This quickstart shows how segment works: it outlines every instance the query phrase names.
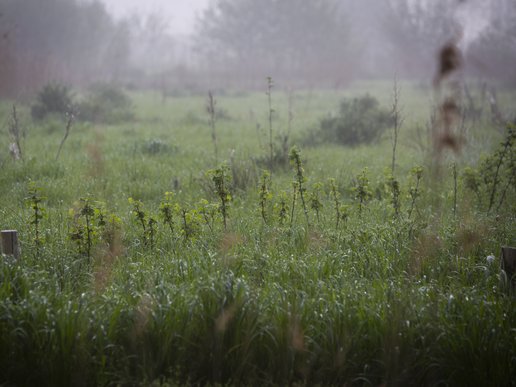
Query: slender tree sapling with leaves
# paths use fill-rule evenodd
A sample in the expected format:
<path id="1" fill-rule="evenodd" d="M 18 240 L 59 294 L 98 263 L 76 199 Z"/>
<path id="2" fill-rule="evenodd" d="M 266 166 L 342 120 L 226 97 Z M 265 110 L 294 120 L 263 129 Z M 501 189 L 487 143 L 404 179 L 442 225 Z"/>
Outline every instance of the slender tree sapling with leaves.
<path id="1" fill-rule="evenodd" d="M 455 217 L 457 214 L 457 205 L 458 185 L 458 180 L 457 163 L 453 162 L 451 166 L 453 178 L 453 184 L 454 182 L 453 189 L 453 213 Z"/>
<path id="2" fill-rule="evenodd" d="M 422 177 L 423 173 L 423 169 L 421 166 L 417 166 L 412 169 L 410 173 L 413 181 L 415 180 L 409 189 L 409 196 L 411 201 L 410 206 L 408 212 L 408 218 L 410 219 L 413 211 L 416 207 L 416 203 L 417 199 L 420 195 L 420 184 Z"/>
<path id="3" fill-rule="evenodd" d="M 188 209 L 177 204 L 175 206 L 175 211 L 177 215 L 181 220 L 179 224 L 180 226 L 180 231 L 183 237 L 183 242 L 185 243 L 191 240 L 198 231 L 200 221 L 200 217 L 196 209 Z"/>
<path id="4" fill-rule="evenodd" d="M 144 211 L 144 207 L 142 202 L 129 197 L 128 201 L 133 207 L 132 212 L 136 219 L 137 223 L 141 226 L 142 232 L 142 240 L 144 243 L 149 245 L 152 250 L 154 248 L 156 232 L 157 232 L 157 222 L 154 218 L 150 216 Z"/>
<path id="5" fill-rule="evenodd" d="M 497 211 L 501 208 L 509 193 L 514 190 L 516 178 L 516 125 L 512 124 L 507 124 L 506 129 L 506 134 L 504 140 L 492 154 L 482 158 L 477 168 L 465 168 L 463 175 L 463 180 L 466 187 L 476 194 L 478 201 L 478 206 L 490 213 L 494 208 Z"/>
<path id="6" fill-rule="evenodd" d="M 274 156 L 273 147 L 273 118 L 274 110 L 272 107 L 272 89 L 274 85 L 273 79 L 269 76 L 267 79 L 267 89 L 266 94 L 268 98 L 268 113 L 269 135 L 269 167 L 272 172 L 273 166 L 273 160 Z"/>
<path id="7" fill-rule="evenodd" d="M 13 104 L 12 107 L 11 116 L 9 121 L 8 130 L 10 135 L 13 142 L 10 144 L 9 149 L 12 156 L 14 160 L 23 159 L 23 155 L 21 145 L 21 133 L 18 115 L 17 112 L 16 105 Z"/>
<path id="8" fill-rule="evenodd" d="M 218 209 L 217 205 L 209 202 L 205 199 L 201 199 L 197 207 L 197 212 L 202 218 L 204 222 L 208 227 L 211 233 L 213 232 L 213 228 L 216 216 Z"/>
<path id="9" fill-rule="evenodd" d="M 221 214 L 223 219 L 224 229 L 227 230 L 227 220 L 229 216 L 229 208 L 232 198 L 228 188 L 231 177 L 229 173 L 229 167 L 225 164 L 214 170 L 208 172 L 214 184 L 215 192 L 219 199 L 220 203 L 219 210 Z"/>
<path id="10" fill-rule="evenodd" d="M 394 177 L 395 170 L 396 160 L 396 154 L 398 142 L 399 132 L 403 123 L 403 119 L 401 109 L 399 102 L 401 93 L 401 89 L 399 85 L 396 76 L 394 82 L 392 100 L 392 106 L 391 115 L 393 123 L 392 138 L 392 156 L 391 173 Z"/>
<path id="11" fill-rule="evenodd" d="M 279 202 L 275 204 L 275 208 L 278 214 L 278 219 L 280 226 L 284 225 L 287 219 L 289 210 L 287 202 L 288 202 L 288 197 L 286 192 L 282 191 L 279 196 Z"/>
<path id="12" fill-rule="evenodd" d="M 307 224 L 310 225 L 308 211 L 305 199 L 306 188 L 305 186 L 306 178 L 304 175 L 304 171 L 303 164 L 301 158 L 301 153 L 299 149 L 295 146 L 291 149 L 289 157 L 291 162 L 294 167 L 295 171 L 295 181 L 297 184 L 297 189 L 303 208 Z"/>
<path id="13" fill-rule="evenodd" d="M 298 190 L 299 184 L 295 179 L 293 182 L 292 180 L 292 202 L 291 207 L 290 224 L 290 228 L 292 228 L 294 220 L 295 210 L 297 199 Z"/>
<path id="14" fill-rule="evenodd" d="M 388 187 L 390 192 L 391 201 L 392 209 L 393 207 L 395 217 L 398 218 L 400 214 L 401 203 L 400 198 L 400 186 L 399 181 L 391 174 L 393 173 L 388 173 L 386 178 Z"/>
<path id="15" fill-rule="evenodd" d="M 70 133 L 72 125 L 75 119 L 75 115 L 74 115 L 73 111 L 70 111 L 66 113 L 67 121 L 65 129 L 65 134 L 62 140 L 58 149 L 55 160 L 57 161 L 60 155 L 62 149 Z"/>
<path id="16" fill-rule="evenodd" d="M 260 202 L 260 211 L 262 219 L 266 225 L 268 221 L 267 216 L 267 209 L 268 201 L 272 198 L 272 194 L 270 191 L 271 180 L 269 171 L 264 170 L 261 177 L 260 184 L 259 196 Z"/>
<path id="17" fill-rule="evenodd" d="M 164 224 L 168 226 L 172 236 L 174 233 L 174 220 L 173 215 L 174 209 L 174 205 L 172 201 L 173 197 L 173 192 L 166 192 L 164 200 L 160 203 L 160 214 Z"/>
<path id="18" fill-rule="evenodd" d="M 215 108 L 216 104 L 216 101 L 211 91 L 209 91 L 208 96 L 208 100 L 206 108 L 209 115 L 209 125 L 210 123 L 212 142 L 214 147 L 215 163 L 216 165 L 218 162 L 218 147 L 216 131 L 216 112 Z"/>
<path id="19" fill-rule="evenodd" d="M 507 132 L 504 141 L 501 143 L 499 148 L 492 157 L 492 165 L 494 166 L 492 176 L 492 180 L 489 198 L 488 214 L 492 209 L 495 202 L 495 198 L 498 187 L 500 183 L 500 177 L 502 170 L 502 166 L 505 164 L 510 164 L 511 159 L 514 159 L 514 152 L 515 154 L 514 146 L 516 143 L 516 125 L 512 124 L 506 124 Z M 513 170 L 509 177 L 509 181 L 512 181 L 512 177 L 515 175 Z M 502 201 L 505 196 L 504 194 Z M 498 208 L 502 205 L 500 204 Z"/>
<path id="20" fill-rule="evenodd" d="M 354 197 L 358 204 L 359 214 L 361 214 L 363 208 L 368 201 L 373 197 L 369 184 L 369 179 L 367 175 L 367 168 L 364 168 L 357 176 L 355 182 L 355 186 L 351 189 L 354 193 Z"/>
<path id="21" fill-rule="evenodd" d="M 331 197 L 333 201 L 335 213 L 335 225 L 336 231 L 339 227 L 339 225 L 341 217 L 340 206 L 341 208 L 340 199 L 339 200 L 340 195 L 338 191 L 335 178 L 330 178 L 329 180 L 330 192 Z"/>
<path id="22" fill-rule="evenodd" d="M 316 215 L 317 222 L 320 223 L 320 211 L 322 210 L 323 206 L 320 195 L 322 187 L 322 183 L 318 183 L 314 184 L 313 189 L 310 193 L 309 201 L 310 205 L 310 208 L 315 211 Z"/>
<path id="23" fill-rule="evenodd" d="M 86 254 L 89 260 L 91 259 L 91 251 L 93 243 L 93 228 L 92 219 L 95 215 L 95 211 L 88 198 L 83 198 L 79 200 L 82 202 L 80 210 L 79 215 L 85 219 L 86 243 Z"/>
<path id="24" fill-rule="evenodd" d="M 42 244 L 41 235 L 41 222 L 45 215 L 46 211 L 42 204 L 45 199 L 41 193 L 41 188 L 37 186 L 34 182 L 30 182 L 28 188 L 28 197 L 25 199 L 32 211 L 30 219 L 30 223 L 34 228 L 34 241 L 36 248 L 36 252 L 39 256 L 39 250 Z"/>
<path id="25" fill-rule="evenodd" d="M 95 203 L 89 198 L 81 198 L 79 206 L 76 210 L 72 209 L 70 211 L 70 215 L 73 221 L 69 237 L 77 246 L 79 253 L 85 255 L 88 259 L 89 262 L 91 262 L 94 243 L 99 241 L 102 236 L 102 231 L 106 229 L 107 222 L 105 212 L 101 203 Z"/>

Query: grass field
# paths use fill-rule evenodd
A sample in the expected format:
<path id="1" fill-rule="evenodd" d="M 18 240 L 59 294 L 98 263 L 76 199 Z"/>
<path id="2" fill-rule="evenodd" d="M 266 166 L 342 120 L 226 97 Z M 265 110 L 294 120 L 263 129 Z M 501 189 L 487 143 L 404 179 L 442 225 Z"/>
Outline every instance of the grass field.
<path id="1" fill-rule="evenodd" d="M 265 93 L 216 93 L 218 158 L 216 162 L 205 95 L 162 99 L 157 92 L 132 93 L 135 119 L 112 125 L 75 122 L 57 161 L 56 154 L 66 126 L 59 117 L 36 123 L 30 119 L 29 106 L 19 106 L 23 160 L 14 161 L 8 155 L 9 136 L 6 128 L 1 132 L 0 228 L 18 230 L 23 254 L 18 261 L 8 256 L 0 260 L 0 385 L 365 385 L 459 385 L 508 386 L 516 382 L 516 303 L 500 270 L 500 246 L 516 245 L 515 141 L 505 148 L 502 168 L 496 169 L 510 127 L 492 125 L 487 104 L 477 122 L 467 121 L 466 143 L 459 156 L 448 151 L 436 162 L 425 129 L 431 113 L 432 90 L 409 83 L 401 83 L 401 104 L 404 123 L 400 131 L 396 168 L 390 180 L 392 148 L 389 130 L 375 143 L 351 148 L 329 143 L 312 146 L 307 139 L 319 127 L 321 119 L 336 113 L 340 99 L 370 93 L 388 110 L 391 106 L 391 82 L 361 82 L 339 91 L 318 90 L 293 92 L 291 99 L 279 87 L 272 90 L 274 146 L 286 132 L 292 112 L 289 146 L 300 148 L 304 176 L 296 181 L 296 166 L 288 163 L 274 167 L 268 181 L 262 174 L 268 167 L 269 107 Z M 499 92 L 500 105 L 507 114 L 514 114 L 514 92 Z M 478 171 L 479 190 L 468 189 L 468 168 Z M 229 198 L 227 226 L 222 221 L 221 198 Z M 9 121 L 10 102 L 0 104 L 1 120 Z M 217 195 L 214 176 L 224 179 Z M 486 208 L 493 194 L 495 205 Z"/>

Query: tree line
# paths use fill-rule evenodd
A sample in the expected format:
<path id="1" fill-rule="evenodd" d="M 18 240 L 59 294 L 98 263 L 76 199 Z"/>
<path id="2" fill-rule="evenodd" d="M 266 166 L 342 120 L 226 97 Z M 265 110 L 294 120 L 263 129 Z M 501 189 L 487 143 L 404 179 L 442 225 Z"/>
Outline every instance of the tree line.
<path id="1" fill-rule="evenodd" d="M 322 82 L 337 85 L 358 77 L 392 77 L 395 72 L 401 77 L 427 77 L 433 68 L 435 54 L 440 45 L 459 35 L 462 27 L 455 18 L 455 9 L 470 1 L 442 0 L 426 1 L 396 0 L 310 0 L 213 0 L 197 21 L 193 39 L 194 63 L 189 61 L 187 70 L 178 67 L 177 40 L 169 35 L 166 20 L 158 15 L 138 16 L 118 21 L 113 18 L 99 0 L 0 0 L 0 95 L 13 96 L 53 80 L 76 84 L 85 84 L 99 80 L 138 83 L 152 75 L 160 84 L 173 72 L 181 72 L 182 78 L 204 74 L 214 78 L 221 76 L 239 83 L 256 80 L 261 83 L 268 74 L 279 80 L 294 82 L 300 80 L 315 85 Z M 503 4 L 503 12 L 489 12 L 484 16 L 489 18 L 488 27 L 467 46 L 465 53 L 472 74 L 497 77 L 516 83 L 516 71 L 509 66 L 516 61 L 516 3 L 509 0 L 493 0 L 491 7 Z"/>
<path id="2" fill-rule="evenodd" d="M 359 2 L 351 0 L 266 0 L 258 2 L 251 0 L 214 0 L 201 19 L 197 33 L 199 49 L 207 59 L 204 63 L 209 67 L 223 66 L 242 71 L 244 77 L 263 73 L 309 79 L 313 77 L 320 80 L 326 78 L 336 81 L 359 77 L 392 77 L 395 72 L 404 77 L 427 77 L 434 70 L 438 49 L 453 40 L 460 44 L 467 61 L 469 74 L 500 78 L 516 83 L 516 71 L 511 68 L 516 59 L 516 2 L 508 0 L 494 0 L 482 6 L 482 21 L 473 20 L 476 15 L 465 14 L 466 20 L 458 20 L 457 12 L 471 5 L 471 0 L 434 0 L 430 1 L 394 0 L 363 0 Z M 486 27 L 473 37 L 467 35 L 471 24 L 486 22 Z"/>
<path id="3" fill-rule="evenodd" d="M 15 95 L 51 80 L 63 80 L 73 83 L 87 82 L 100 78 L 116 78 L 129 56 L 129 44 L 128 25 L 124 22 L 115 22 L 100 2 L 80 2 L 73 0 L 0 0 L 0 82 L 1 86 L 0 95 Z"/>

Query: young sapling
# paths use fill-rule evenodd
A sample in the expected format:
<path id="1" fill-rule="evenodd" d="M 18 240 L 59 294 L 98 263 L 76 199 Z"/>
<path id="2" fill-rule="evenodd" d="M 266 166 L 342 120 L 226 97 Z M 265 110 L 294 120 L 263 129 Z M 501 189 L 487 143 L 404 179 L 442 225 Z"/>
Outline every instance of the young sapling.
<path id="1" fill-rule="evenodd" d="M 215 108 L 216 104 L 216 101 L 211 91 L 209 91 L 208 96 L 208 100 L 206 108 L 209 115 L 209 124 L 211 129 L 211 133 L 212 141 L 214 147 L 215 163 L 216 165 L 218 162 L 218 147 L 216 131 L 216 112 Z"/>
<path id="2" fill-rule="evenodd" d="M 423 172 L 423 168 L 419 166 L 415 166 L 417 167 L 412 168 L 411 173 L 412 179 L 415 179 L 415 183 L 409 188 L 409 194 L 411 202 L 408 212 L 408 218 L 410 219 L 413 211 L 416 207 L 416 201 L 420 194 L 420 183 L 422 178 Z"/>
<path id="3" fill-rule="evenodd" d="M 273 79 L 269 76 L 267 79 L 267 89 L 266 94 L 268 98 L 268 113 L 269 135 L 269 167 L 272 172 L 273 166 L 273 160 L 274 156 L 273 147 L 273 118 L 274 110 L 272 107 L 272 89 L 274 85 Z"/>
<path id="4" fill-rule="evenodd" d="M 39 256 L 39 250 L 42 244 L 41 235 L 41 222 L 44 217 L 46 211 L 42 204 L 45 198 L 41 194 L 41 188 L 37 186 L 34 182 L 30 182 L 28 189 L 28 197 L 25 199 L 32 211 L 30 219 L 30 223 L 34 228 L 34 241 L 36 248 L 36 252 Z"/>
<path id="5" fill-rule="evenodd" d="M 268 221 L 267 216 L 267 211 L 268 201 L 272 198 L 272 194 L 270 190 L 271 180 L 269 171 L 264 170 L 261 177 L 260 184 L 259 198 L 260 200 L 259 204 L 260 206 L 260 211 L 262 219 L 266 225 Z"/>
<path id="6" fill-rule="evenodd" d="M 354 193 L 354 197 L 358 202 L 359 214 L 361 214 L 362 210 L 365 205 L 373 196 L 369 185 L 369 180 L 367 174 L 367 168 L 364 168 L 356 178 L 355 185 L 352 189 Z"/>
<path id="7" fill-rule="evenodd" d="M 232 198 L 228 188 L 231 177 L 229 173 L 229 167 L 226 165 L 222 165 L 222 166 L 214 170 L 209 171 L 208 173 L 211 177 L 215 187 L 215 192 L 219 199 L 220 203 L 219 210 L 221 214 L 223 219 L 224 229 L 227 230 L 227 220 L 229 216 L 229 208 Z"/>
<path id="8" fill-rule="evenodd" d="M 322 183 L 318 183 L 314 184 L 313 189 L 310 194 L 309 200 L 310 204 L 310 208 L 315 211 L 316 215 L 317 222 L 320 223 L 320 211 L 322 210 L 323 206 L 320 195 L 322 187 Z"/>
<path id="9" fill-rule="evenodd" d="M 297 189 L 301 201 L 307 224 L 310 225 L 308 212 L 305 197 L 306 188 L 305 187 L 306 178 L 304 175 L 304 171 L 303 164 L 301 158 L 301 153 L 297 147 L 293 147 L 290 152 L 289 158 L 295 170 L 295 180 L 297 184 Z"/>

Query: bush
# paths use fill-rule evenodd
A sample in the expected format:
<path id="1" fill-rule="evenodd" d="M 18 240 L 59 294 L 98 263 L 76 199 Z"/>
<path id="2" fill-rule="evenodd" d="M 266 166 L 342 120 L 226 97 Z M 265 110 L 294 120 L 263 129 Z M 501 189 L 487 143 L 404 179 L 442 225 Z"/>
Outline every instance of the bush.
<path id="1" fill-rule="evenodd" d="M 53 113 L 62 114 L 68 113 L 74 110 L 72 95 L 68 87 L 63 85 L 52 83 L 44 86 L 37 96 L 37 101 L 31 108 L 31 114 L 33 119 L 38 120 L 42 120 L 48 115 Z"/>
<path id="2" fill-rule="evenodd" d="M 339 114 L 335 117 L 331 117 L 323 119 L 320 126 L 323 140 L 352 146 L 362 144 L 368 144 L 378 139 L 383 132 L 392 124 L 392 119 L 389 112 L 380 108 L 378 100 L 368 94 L 354 99 L 343 99 L 340 104 Z"/>
<path id="3" fill-rule="evenodd" d="M 117 86 L 109 84 L 99 84 L 92 87 L 85 100 L 79 104 L 79 119 L 86 121 L 101 123 L 106 123 L 110 124 L 133 119 L 134 115 L 132 111 L 132 102 L 124 90 Z"/>
<path id="4" fill-rule="evenodd" d="M 161 154 L 175 151 L 178 149 L 176 147 L 172 147 L 170 146 L 162 140 L 160 139 L 153 139 L 146 141 L 142 146 L 142 152 L 146 154 L 153 155 Z"/>

